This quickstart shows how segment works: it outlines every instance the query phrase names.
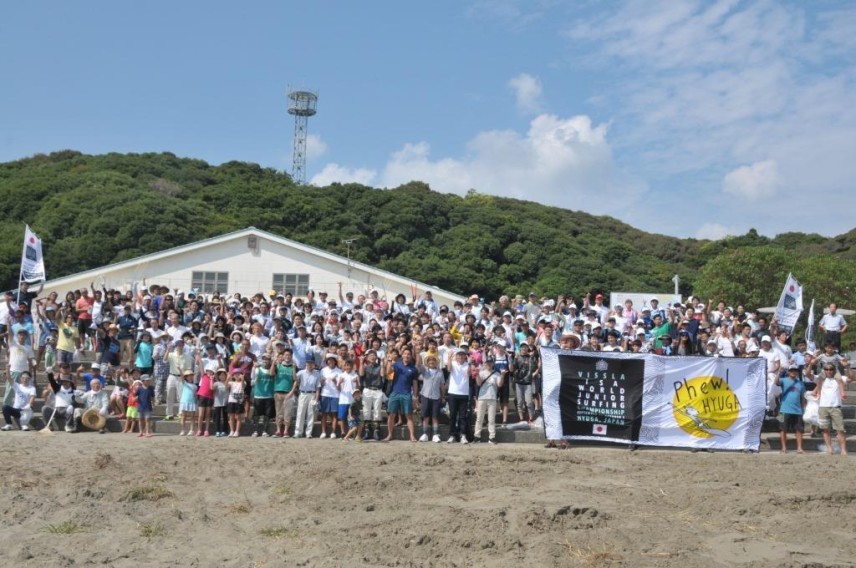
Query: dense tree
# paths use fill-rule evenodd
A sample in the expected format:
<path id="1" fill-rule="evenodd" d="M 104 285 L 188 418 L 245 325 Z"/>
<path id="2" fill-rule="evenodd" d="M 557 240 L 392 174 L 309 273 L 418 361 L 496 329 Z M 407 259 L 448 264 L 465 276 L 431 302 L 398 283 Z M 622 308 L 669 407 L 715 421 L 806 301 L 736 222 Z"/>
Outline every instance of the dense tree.
<path id="1" fill-rule="evenodd" d="M 746 235 L 713 242 L 644 233 L 615 219 L 470 191 L 465 197 L 438 193 L 419 181 L 384 191 L 356 184 L 335 184 L 320 188 L 295 185 L 289 176 L 255 164 L 233 161 L 217 166 L 167 153 L 86 155 L 68 150 L 0 164 L 0 194 L 5 206 L 0 222 L 0 282 L 8 289 L 16 284 L 25 222 L 44 238 L 48 276 L 54 278 L 251 226 L 345 255 L 345 239 L 357 238 L 350 250 L 351 258 L 461 293 L 475 293 L 492 298 L 501 293 L 583 294 L 588 291 L 671 291 L 673 274 L 680 274 L 684 294 L 693 290 L 702 297 L 724 297 L 756 306 L 775 303 L 787 273 L 793 271 L 817 300 L 853 303 L 853 263 L 843 260 L 856 258 L 856 230 L 831 239 L 814 234 L 788 233 L 769 239 L 752 230 Z"/>

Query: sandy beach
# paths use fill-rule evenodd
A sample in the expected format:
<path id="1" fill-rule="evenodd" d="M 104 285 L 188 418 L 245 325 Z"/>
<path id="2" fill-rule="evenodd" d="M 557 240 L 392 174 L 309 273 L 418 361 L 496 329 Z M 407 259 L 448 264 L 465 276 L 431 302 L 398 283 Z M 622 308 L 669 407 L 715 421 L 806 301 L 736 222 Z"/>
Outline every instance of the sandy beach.
<path id="1" fill-rule="evenodd" d="M 115 434 L 42 435 L 17 432 L 0 435 L 3 460 L 0 469 L 0 548 L 11 566 L 282 566 L 712 566 L 853 566 L 856 555 L 856 476 L 853 459 L 819 454 L 734 454 L 591 447 L 549 450 L 530 444 L 481 445 L 342 442 L 338 440 L 196 439 L 162 436 L 147 439 Z"/>

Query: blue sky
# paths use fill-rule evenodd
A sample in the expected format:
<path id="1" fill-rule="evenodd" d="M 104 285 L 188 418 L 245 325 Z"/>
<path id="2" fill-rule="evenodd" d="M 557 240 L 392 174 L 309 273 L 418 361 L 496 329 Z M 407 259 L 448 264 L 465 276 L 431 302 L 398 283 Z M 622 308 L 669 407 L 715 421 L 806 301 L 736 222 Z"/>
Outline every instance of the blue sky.
<path id="1" fill-rule="evenodd" d="M 642 229 L 684 237 L 718 238 L 755 228 L 768 235 L 797 230 L 835 236 L 856 227 L 856 3 L 843 2 L 682 2 L 678 0 L 613 2 L 510 1 L 346 2 L 4 2 L 0 9 L 0 162 L 70 147 L 87 153 L 164 151 L 217 163 L 237 159 L 290 171 L 294 119 L 286 114 L 286 85 L 319 91 L 318 115 L 310 119 L 307 176 L 311 182 L 354 181 L 388 188 L 417 178 L 444 192 L 464 193 L 469 189 L 613 216 Z"/>

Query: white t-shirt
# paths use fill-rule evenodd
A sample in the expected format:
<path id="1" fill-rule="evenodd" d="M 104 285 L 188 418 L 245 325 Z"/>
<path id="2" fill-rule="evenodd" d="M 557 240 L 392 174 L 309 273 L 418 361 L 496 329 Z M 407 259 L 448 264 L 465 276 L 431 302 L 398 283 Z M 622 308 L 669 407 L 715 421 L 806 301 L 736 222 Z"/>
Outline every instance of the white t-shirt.
<path id="1" fill-rule="evenodd" d="M 821 379 L 822 383 L 820 392 L 819 407 L 841 407 L 841 394 L 838 382 L 833 379 Z"/>
<path id="2" fill-rule="evenodd" d="M 21 410 L 30 409 L 30 403 L 31 397 L 35 397 L 36 393 L 36 389 L 33 385 L 25 386 L 17 383 L 13 383 L 13 388 L 15 392 L 15 399 L 13 404 L 13 408 Z"/>
<path id="3" fill-rule="evenodd" d="M 469 362 L 467 362 L 460 364 L 456 361 L 452 361 L 449 379 L 448 393 L 456 395 L 469 395 Z"/>
<path id="4" fill-rule="evenodd" d="M 762 350 L 759 352 L 759 356 L 765 358 L 767 362 L 767 373 L 777 373 L 781 371 L 781 367 L 780 365 L 777 371 L 776 366 L 776 362 L 779 361 L 781 356 L 780 353 L 773 349 L 768 350 Z"/>
<path id="5" fill-rule="evenodd" d="M 730 339 L 724 336 L 719 335 L 716 339 L 716 343 L 719 353 L 723 356 L 730 357 L 734 357 L 734 350 L 733 345 Z"/>
<path id="6" fill-rule="evenodd" d="M 350 405 L 353 401 L 353 393 L 358 380 L 358 375 L 352 371 L 350 372 L 343 372 L 339 375 L 342 380 L 341 389 L 339 392 L 339 405 L 346 404 Z"/>
<path id="7" fill-rule="evenodd" d="M 325 380 L 321 390 L 321 396 L 324 397 L 334 398 L 338 399 L 339 395 L 339 392 L 336 386 L 336 380 L 342 372 L 338 367 L 331 368 L 326 365 L 321 371 L 321 377 Z"/>
<path id="8" fill-rule="evenodd" d="M 270 340 L 269 338 L 263 335 L 259 336 L 254 335 L 250 337 L 250 352 L 252 353 L 260 360 L 262 356 L 265 352 Z"/>

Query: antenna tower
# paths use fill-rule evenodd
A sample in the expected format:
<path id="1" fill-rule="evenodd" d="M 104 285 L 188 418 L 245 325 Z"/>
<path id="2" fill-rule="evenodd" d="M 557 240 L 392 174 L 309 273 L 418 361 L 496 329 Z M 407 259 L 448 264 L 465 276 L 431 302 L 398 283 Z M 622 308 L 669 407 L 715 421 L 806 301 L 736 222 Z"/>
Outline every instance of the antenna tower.
<path id="1" fill-rule="evenodd" d="M 295 117 L 293 152 L 292 178 L 296 183 L 305 184 L 306 148 L 308 118 L 316 114 L 318 96 L 316 92 L 304 90 L 292 90 L 289 86 L 287 91 L 288 105 L 287 112 Z"/>

